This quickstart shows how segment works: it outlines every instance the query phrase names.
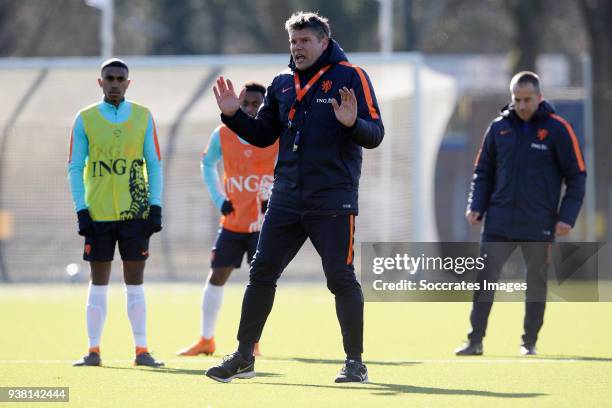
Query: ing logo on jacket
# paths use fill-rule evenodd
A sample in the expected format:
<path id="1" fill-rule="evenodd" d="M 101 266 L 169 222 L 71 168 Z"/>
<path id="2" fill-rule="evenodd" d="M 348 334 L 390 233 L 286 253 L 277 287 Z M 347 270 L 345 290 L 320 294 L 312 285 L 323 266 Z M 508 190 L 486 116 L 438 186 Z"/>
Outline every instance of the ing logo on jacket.
<path id="1" fill-rule="evenodd" d="M 537 138 L 541 141 L 543 141 L 548 135 L 548 131 L 547 129 L 539 128 L 537 132 Z"/>

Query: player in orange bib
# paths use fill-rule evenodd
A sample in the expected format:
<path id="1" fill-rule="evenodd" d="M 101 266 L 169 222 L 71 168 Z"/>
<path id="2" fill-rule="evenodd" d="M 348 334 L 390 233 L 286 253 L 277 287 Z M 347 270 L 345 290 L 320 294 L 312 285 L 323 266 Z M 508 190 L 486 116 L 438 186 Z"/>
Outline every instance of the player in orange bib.
<path id="1" fill-rule="evenodd" d="M 250 145 L 225 126 L 220 126 L 213 131 L 207 147 L 203 153 L 201 166 L 203 178 L 215 206 L 222 214 L 216 241 L 212 249 L 211 260 L 211 270 L 203 292 L 202 305 L 201 338 L 191 346 L 181 350 L 177 354 L 183 356 L 195 356 L 201 354 L 213 354 L 216 348 L 214 339 L 215 325 L 222 302 L 224 286 L 234 268 L 240 268 L 245 252 L 249 265 L 255 254 L 260 230 L 273 181 L 274 166 L 278 152 L 278 142 L 267 148 L 260 148 Z M 246 92 L 241 104 L 241 109 L 250 116 L 255 117 L 260 106 L 263 102 L 266 90 L 263 85 L 252 82 L 245 84 Z M 222 190 L 217 165 L 222 160 L 224 168 Z M 256 345 L 253 355 L 259 355 L 259 350 Z"/>

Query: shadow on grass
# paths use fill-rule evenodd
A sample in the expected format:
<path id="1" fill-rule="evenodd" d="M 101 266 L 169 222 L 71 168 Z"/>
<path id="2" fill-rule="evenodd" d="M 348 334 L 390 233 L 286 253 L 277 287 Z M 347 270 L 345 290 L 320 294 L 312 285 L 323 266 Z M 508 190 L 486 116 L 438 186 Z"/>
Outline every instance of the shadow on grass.
<path id="1" fill-rule="evenodd" d="M 278 386 L 299 387 L 333 389 L 352 391 L 356 389 L 370 391 L 375 395 L 390 395 L 413 394 L 436 395 L 448 395 L 469 396 L 482 397 L 505 398 L 518 398 L 516 399 L 532 398 L 549 395 L 542 393 L 512 393 L 496 392 L 483 390 L 463 389 L 454 389 L 414 386 L 405 384 L 399 384 L 371 382 L 367 384 L 324 385 L 310 384 L 278 383 L 257 382 L 260 384 Z"/>
<path id="2" fill-rule="evenodd" d="M 598 357 L 584 356 L 562 355 L 537 355 L 532 357 L 536 359 L 549 360 L 553 360 L 563 361 L 565 360 L 570 361 L 577 360 L 575 361 L 596 362 L 612 362 L 612 357 Z"/>
<path id="3" fill-rule="evenodd" d="M 279 360 L 288 360 L 302 363 L 313 364 L 327 364 L 342 365 L 346 362 L 344 360 L 336 359 L 327 359 L 307 358 L 293 357 L 295 358 L 277 357 L 279 358 L 271 357 L 267 357 L 261 361 L 270 360 L 270 361 Z M 377 361 L 365 360 L 366 366 L 410 366 L 420 364 L 423 362 L 411 361 Z"/>
<path id="4" fill-rule="evenodd" d="M 101 367 L 106 369 L 121 370 L 135 370 L 143 372 L 156 373 L 167 374 L 190 375 L 195 375 L 204 377 L 205 370 L 201 369 L 187 369 L 167 367 L 153 368 L 138 366 L 140 367 L 132 367 L 110 366 L 105 365 Z M 257 371 L 256 373 L 257 377 L 267 378 L 280 377 L 284 377 L 284 375 L 275 373 Z"/>

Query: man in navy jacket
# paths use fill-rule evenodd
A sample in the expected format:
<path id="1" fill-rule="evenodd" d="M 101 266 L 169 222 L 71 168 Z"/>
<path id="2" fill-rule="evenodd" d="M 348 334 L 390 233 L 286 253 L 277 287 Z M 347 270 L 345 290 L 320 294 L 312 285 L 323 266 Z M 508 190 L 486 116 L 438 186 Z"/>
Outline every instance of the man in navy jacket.
<path id="1" fill-rule="evenodd" d="M 251 267 L 249 283 L 245 292 L 238 336 L 239 348 L 219 365 L 208 370 L 206 375 L 218 381 L 228 382 L 235 378 L 250 378 L 254 376 L 253 344 L 258 341 L 273 303 L 277 280 L 308 237 L 321 257 L 328 288 L 335 295 L 336 309 L 347 359 L 335 382 L 367 382 L 367 369 L 361 359 L 363 348 L 363 294 L 354 272 L 353 259 L 354 223 L 358 210 L 358 191 L 362 159 L 362 148 L 375 148 L 382 142 L 384 131 L 375 95 L 367 74 L 360 68 L 349 63 L 342 49 L 330 36 L 328 20 L 314 13 L 299 12 L 290 17 L 285 26 L 289 34 L 291 56 L 289 69 L 278 74 L 267 90 L 265 100 L 255 119 L 240 112 L 239 100 L 230 81 L 220 77 L 214 91 L 225 124 L 250 143 L 259 147 L 269 146 L 281 137 L 273 190 L 259 239 L 257 251 Z"/>
<path id="2" fill-rule="evenodd" d="M 527 286 L 523 341 L 521 347 L 521 355 L 536 354 L 535 344 L 543 323 L 546 295 L 547 243 L 553 242 L 556 236 L 567 235 L 575 223 L 585 194 L 586 169 L 579 142 L 570 124 L 556 113 L 543 98 L 538 77 L 534 72 L 523 71 L 515 75 L 510 82 L 512 101 L 489 126 L 476 160 L 466 216 L 470 225 L 478 225 L 485 216 L 482 237 L 482 252 L 487 255 L 486 267 L 478 274 L 477 280 L 480 284 L 480 290 L 475 291 L 470 319 L 472 327 L 467 343 L 455 352 L 459 355 L 480 355 L 494 293 L 483 289 L 483 283 L 496 281 L 505 262 L 515 249 L 520 245 L 527 268 Z M 565 192 L 561 198 L 562 184 L 565 184 Z"/>

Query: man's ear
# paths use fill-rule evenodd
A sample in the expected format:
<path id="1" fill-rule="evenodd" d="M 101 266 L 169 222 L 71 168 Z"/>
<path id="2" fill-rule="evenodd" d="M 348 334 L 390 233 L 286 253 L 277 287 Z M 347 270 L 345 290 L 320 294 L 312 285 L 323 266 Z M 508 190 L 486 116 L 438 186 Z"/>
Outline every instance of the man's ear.
<path id="1" fill-rule="evenodd" d="M 323 48 L 326 49 L 328 47 L 330 39 L 328 38 L 330 37 L 325 36 L 321 41 L 323 44 Z"/>
<path id="2" fill-rule="evenodd" d="M 102 80 L 103 79 L 99 78 L 97 80 L 99 86 L 102 88 Z"/>

